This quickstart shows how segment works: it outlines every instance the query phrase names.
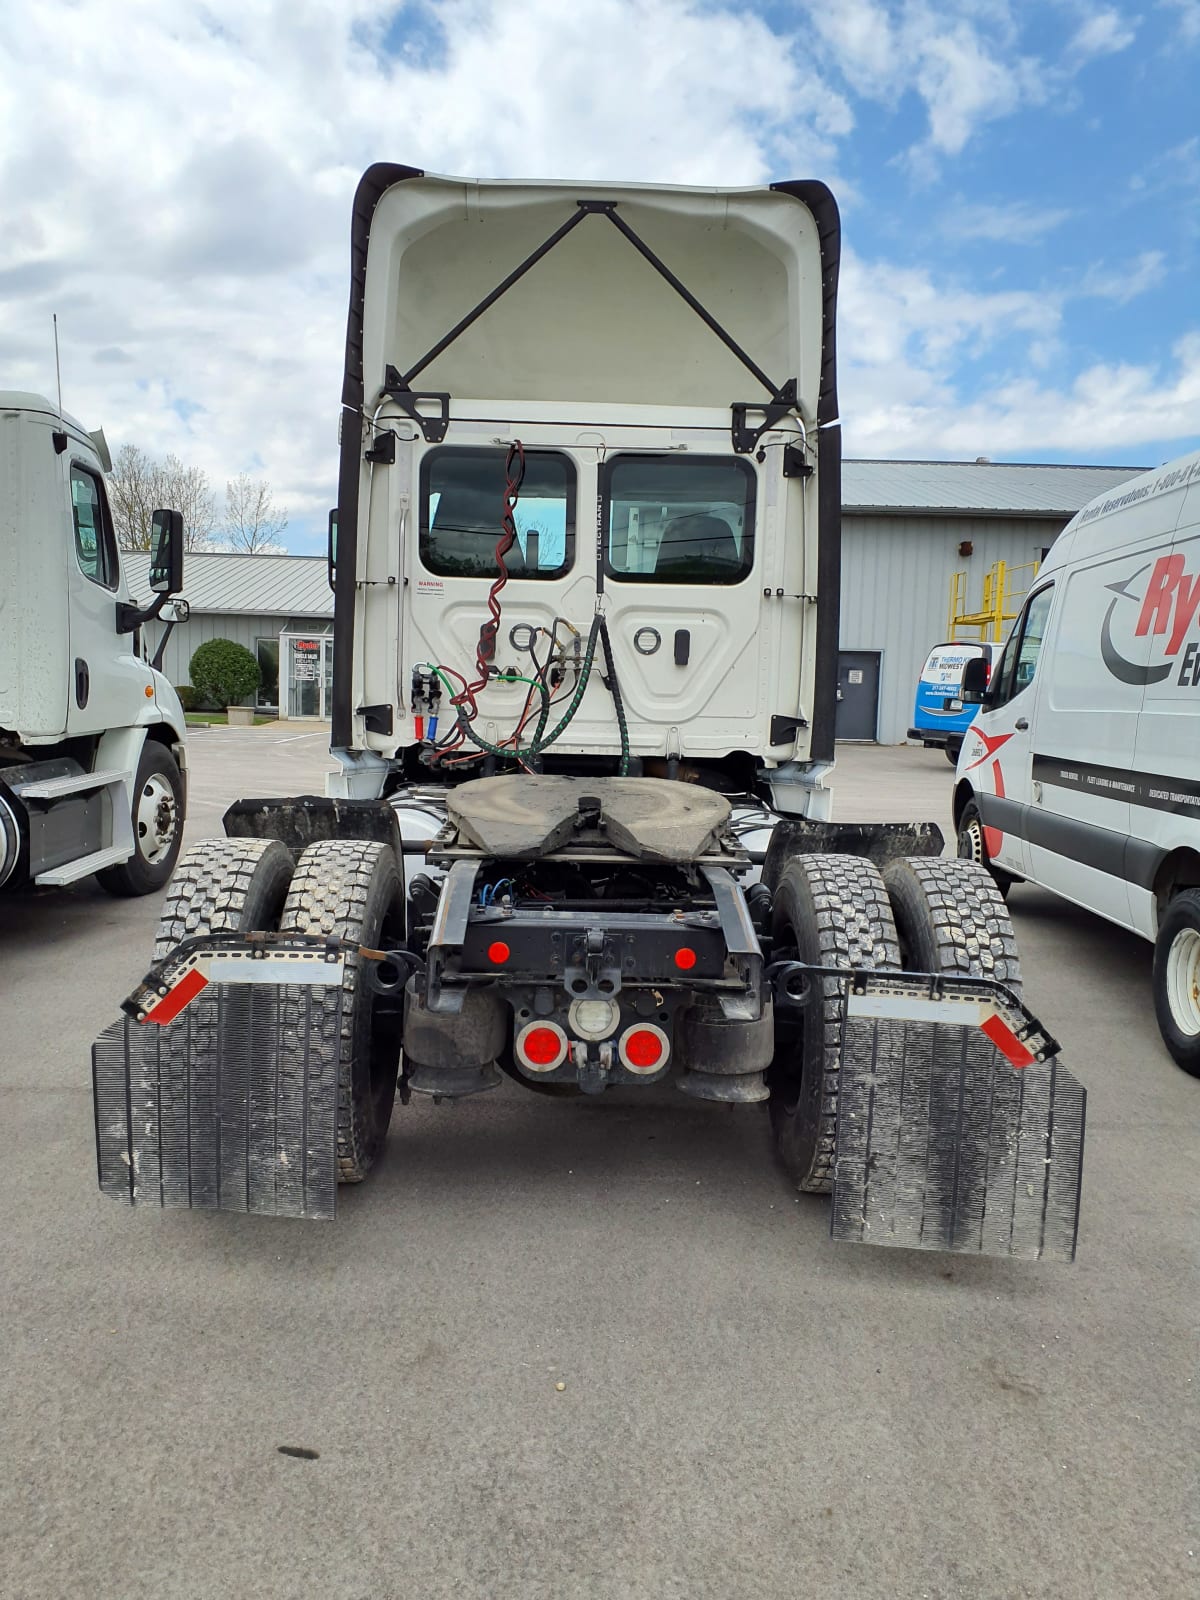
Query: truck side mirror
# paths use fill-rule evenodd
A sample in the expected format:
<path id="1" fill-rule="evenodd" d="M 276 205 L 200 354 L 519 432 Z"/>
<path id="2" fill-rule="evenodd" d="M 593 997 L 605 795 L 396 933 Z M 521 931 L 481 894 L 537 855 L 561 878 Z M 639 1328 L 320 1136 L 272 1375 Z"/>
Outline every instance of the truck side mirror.
<path id="1" fill-rule="evenodd" d="M 327 559 L 327 576 L 330 589 L 334 589 L 335 583 L 337 545 L 338 513 L 337 507 L 329 510 L 328 517 Z"/>
<path id="2" fill-rule="evenodd" d="M 182 587 L 183 575 L 184 532 L 182 513 L 175 510 L 155 510 L 152 519 L 152 553 L 148 585 L 153 593 L 164 596 L 178 593 Z"/>
<path id="3" fill-rule="evenodd" d="M 984 702 L 988 689 L 990 674 L 990 663 L 983 657 L 975 657 L 968 660 L 964 667 L 959 698 L 966 704 L 980 705 Z"/>
<path id="4" fill-rule="evenodd" d="M 148 607 L 142 608 L 128 602 L 118 601 L 116 607 L 116 628 L 118 633 L 130 633 L 147 621 L 155 620 L 162 614 L 168 596 L 176 594 L 182 587 L 184 530 L 182 514 L 178 511 L 160 509 L 153 512 L 151 558 L 148 582 L 154 599 Z M 156 661 L 161 658 L 162 644 Z"/>

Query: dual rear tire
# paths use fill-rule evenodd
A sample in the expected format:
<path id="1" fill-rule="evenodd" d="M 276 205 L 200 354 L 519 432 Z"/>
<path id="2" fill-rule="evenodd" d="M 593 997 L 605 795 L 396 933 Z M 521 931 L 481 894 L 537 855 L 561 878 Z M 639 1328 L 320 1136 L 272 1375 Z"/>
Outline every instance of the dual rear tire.
<path id="1" fill-rule="evenodd" d="M 294 868 L 291 854 L 278 840 L 214 839 L 193 846 L 182 859 L 165 902 L 154 947 L 154 961 L 162 960 L 180 940 L 213 932 L 241 933 L 283 931 L 338 937 L 371 948 L 396 948 L 405 934 L 403 889 L 394 853 L 384 844 L 357 840 L 322 840 L 306 848 Z M 400 1019 L 363 980 L 361 958 L 351 949 L 344 964 L 336 1142 L 339 1182 L 360 1182 L 373 1167 L 383 1147 L 394 1102 L 399 1067 Z"/>
<path id="2" fill-rule="evenodd" d="M 999 890 L 983 865 L 952 858 L 910 858 L 890 862 L 882 873 L 866 858 L 831 854 L 795 856 L 784 868 L 773 897 L 773 959 L 796 959 L 812 966 L 918 971 L 989 978 L 1020 994 L 1020 975 L 1015 936 Z M 846 1020 L 845 990 L 835 979 L 818 979 L 798 1021 L 777 1015 L 776 1050 L 769 1076 L 772 1124 L 779 1155 L 793 1183 L 803 1192 L 829 1192 L 833 1183 L 839 1089 Z"/>

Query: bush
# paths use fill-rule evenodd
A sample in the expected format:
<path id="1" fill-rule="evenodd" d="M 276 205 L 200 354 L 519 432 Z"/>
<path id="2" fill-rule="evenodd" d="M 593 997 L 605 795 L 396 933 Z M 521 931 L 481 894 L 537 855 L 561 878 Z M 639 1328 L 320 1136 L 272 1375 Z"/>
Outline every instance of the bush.
<path id="1" fill-rule="evenodd" d="M 195 711 L 199 705 L 201 696 L 193 685 L 187 684 L 175 686 L 183 711 L 188 712 Z"/>
<path id="2" fill-rule="evenodd" d="M 231 640 L 219 638 L 205 642 L 193 654 L 190 665 L 191 683 L 200 696 L 223 709 L 246 700 L 256 692 L 260 682 L 260 670 L 255 655 L 244 646 Z"/>

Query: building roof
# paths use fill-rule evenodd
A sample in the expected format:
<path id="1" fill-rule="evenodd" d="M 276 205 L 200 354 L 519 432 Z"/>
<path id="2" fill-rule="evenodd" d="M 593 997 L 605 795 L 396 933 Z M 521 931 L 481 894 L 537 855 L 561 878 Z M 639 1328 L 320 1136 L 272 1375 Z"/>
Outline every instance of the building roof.
<path id="1" fill-rule="evenodd" d="M 183 595 L 194 612 L 247 614 L 313 618 L 333 616 L 333 596 L 327 581 L 327 568 L 325 558 L 284 555 L 190 552 L 185 556 Z M 149 552 L 123 552 L 122 561 L 133 593 L 144 600 L 149 600 Z"/>
<path id="2" fill-rule="evenodd" d="M 994 463 L 990 462 L 847 460 L 843 464 L 842 499 L 845 512 L 905 514 L 932 513 L 1068 518 L 1098 496 L 1147 470 L 1143 467 Z"/>

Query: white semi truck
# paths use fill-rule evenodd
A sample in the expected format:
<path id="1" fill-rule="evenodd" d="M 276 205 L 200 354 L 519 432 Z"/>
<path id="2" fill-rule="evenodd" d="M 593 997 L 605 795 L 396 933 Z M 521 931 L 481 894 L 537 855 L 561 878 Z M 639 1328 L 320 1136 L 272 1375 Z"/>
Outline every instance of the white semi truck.
<path id="1" fill-rule="evenodd" d="M 982 865 L 945 858 L 933 825 L 839 825 L 831 820 L 840 564 L 840 454 L 834 337 L 840 230 L 834 199 L 819 182 L 730 191 L 600 184 L 468 182 L 378 165 L 364 175 L 354 204 L 339 495 L 329 554 L 335 590 L 333 750 L 338 766 L 325 796 L 236 802 L 221 838 L 185 857 L 168 898 L 150 973 L 93 1049 L 100 1186 L 134 1201 L 329 1217 L 338 1183 L 364 1179 L 381 1152 L 398 1095 L 454 1099 L 511 1083 L 558 1096 L 664 1084 L 714 1105 L 767 1106 L 778 1156 L 798 1189 L 831 1193 L 834 1237 L 914 1247 L 1068 1258 L 1075 1252 L 1085 1099 L 1045 1029 L 1021 1005 L 1017 947 L 1002 899 Z"/>
<path id="2" fill-rule="evenodd" d="M 186 790 L 186 720 L 174 689 L 141 650 L 140 625 L 159 614 L 182 584 L 183 528 L 179 512 L 156 511 L 151 586 L 157 598 L 144 610 L 135 604 L 122 574 L 104 478 L 111 465 L 102 434 L 91 434 L 37 393 L 0 391 L 0 891 L 27 885 L 64 886 L 93 875 L 113 895 L 141 895 L 163 888 L 174 869 L 182 838 Z"/>

